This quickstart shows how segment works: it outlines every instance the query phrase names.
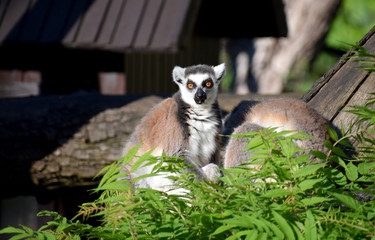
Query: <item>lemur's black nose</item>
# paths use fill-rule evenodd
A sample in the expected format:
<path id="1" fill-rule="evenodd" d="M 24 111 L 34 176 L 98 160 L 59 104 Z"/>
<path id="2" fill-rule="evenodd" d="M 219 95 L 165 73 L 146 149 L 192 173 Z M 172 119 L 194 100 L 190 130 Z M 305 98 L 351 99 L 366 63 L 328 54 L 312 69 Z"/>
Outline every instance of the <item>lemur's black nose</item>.
<path id="1" fill-rule="evenodd" d="M 195 94 L 194 99 L 197 104 L 201 104 L 204 103 L 205 99 L 206 101 L 207 96 L 205 92 L 200 88 L 198 88 L 196 93 Z"/>

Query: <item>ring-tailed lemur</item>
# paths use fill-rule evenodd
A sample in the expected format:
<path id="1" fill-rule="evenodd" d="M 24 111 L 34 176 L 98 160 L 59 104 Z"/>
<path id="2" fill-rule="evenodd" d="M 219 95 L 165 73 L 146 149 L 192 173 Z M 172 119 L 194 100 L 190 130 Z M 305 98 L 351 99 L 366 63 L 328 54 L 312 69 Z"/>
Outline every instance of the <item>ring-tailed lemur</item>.
<path id="1" fill-rule="evenodd" d="M 302 148 L 322 151 L 326 151 L 323 146 L 324 141 L 330 138 L 326 127 L 330 124 L 321 115 L 301 101 L 292 99 L 271 99 L 262 101 L 242 101 L 225 119 L 223 131 L 223 135 L 242 134 L 252 131 L 258 131 L 262 128 L 273 127 L 278 127 L 277 131 L 288 130 L 302 132 L 313 137 L 313 139 L 299 140 L 295 142 L 297 147 Z M 224 137 L 221 142 L 225 147 L 224 168 L 228 168 L 237 166 L 243 163 L 250 157 L 249 153 L 243 151 L 247 145 L 246 139 Z"/>
<path id="2" fill-rule="evenodd" d="M 142 119 L 140 123 L 132 134 L 124 150 L 125 153 L 138 144 L 143 143 L 138 151 L 137 155 L 141 155 L 156 147 L 152 154 L 159 157 L 163 151 L 168 156 L 176 156 L 185 158 L 185 163 L 197 166 L 199 167 L 190 169 L 199 176 L 212 180 L 221 175 L 217 165 L 219 162 L 219 152 L 218 150 L 220 139 L 219 135 L 222 129 L 221 113 L 217 101 L 218 90 L 220 81 L 225 74 L 225 65 L 221 64 L 214 67 L 203 65 L 199 65 L 183 68 L 176 66 L 173 70 L 173 80 L 179 87 L 179 91 L 170 98 L 163 101 L 151 109 Z M 169 191 L 173 182 L 164 176 L 156 176 L 143 179 L 136 183 L 138 187 L 145 187 L 163 191 Z M 134 174 L 134 177 L 150 173 L 153 166 L 139 168 Z M 124 167 L 129 170 L 134 162 Z M 181 192 L 175 191 L 171 193 L 179 193 Z"/>

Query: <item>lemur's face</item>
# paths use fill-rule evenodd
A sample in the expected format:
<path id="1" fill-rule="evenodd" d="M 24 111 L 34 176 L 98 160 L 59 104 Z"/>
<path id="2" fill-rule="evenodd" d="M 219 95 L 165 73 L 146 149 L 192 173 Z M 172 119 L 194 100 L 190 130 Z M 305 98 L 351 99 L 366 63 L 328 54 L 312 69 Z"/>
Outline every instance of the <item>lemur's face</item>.
<path id="1" fill-rule="evenodd" d="M 199 73 L 195 74 L 192 74 L 187 76 L 184 91 L 184 95 L 191 99 L 194 99 L 195 103 L 198 104 L 202 104 L 206 101 L 207 97 L 207 96 L 216 95 L 217 83 L 216 85 L 214 81 L 210 75 L 205 73 L 204 74 Z"/>
<path id="2" fill-rule="evenodd" d="M 190 105 L 194 105 L 211 104 L 216 100 L 219 84 L 221 79 L 225 73 L 225 68 L 224 63 L 215 67 L 211 67 L 204 65 L 199 65 L 186 68 L 175 67 L 173 71 L 173 78 L 179 87 L 181 92 L 181 96 L 183 100 Z"/>

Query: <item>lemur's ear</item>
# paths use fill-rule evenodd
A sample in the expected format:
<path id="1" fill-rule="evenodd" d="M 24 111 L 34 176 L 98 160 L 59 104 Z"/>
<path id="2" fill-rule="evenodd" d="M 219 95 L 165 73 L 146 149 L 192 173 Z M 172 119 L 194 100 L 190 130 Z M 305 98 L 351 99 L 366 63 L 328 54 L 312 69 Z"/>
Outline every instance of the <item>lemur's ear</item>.
<path id="1" fill-rule="evenodd" d="M 214 67 L 213 67 L 215 74 L 215 78 L 216 76 L 217 81 L 219 81 L 224 77 L 226 73 L 225 64 L 223 63 Z"/>
<path id="2" fill-rule="evenodd" d="M 175 66 L 172 73 L 173 78 L 174 82 L 178 84 L 182 84 L 182 82 L 185 76 L 185 68 L 182 68 L 178 66 Z"/>

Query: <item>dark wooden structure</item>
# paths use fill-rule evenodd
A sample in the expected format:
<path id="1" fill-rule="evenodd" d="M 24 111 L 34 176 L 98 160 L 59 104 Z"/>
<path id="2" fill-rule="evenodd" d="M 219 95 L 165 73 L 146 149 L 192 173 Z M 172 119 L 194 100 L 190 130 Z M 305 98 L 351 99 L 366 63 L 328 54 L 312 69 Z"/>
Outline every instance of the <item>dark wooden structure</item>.
<path id="1" fill-rule="evenodd" d="M 42 72 L 42 86 L 41 93 L 69 93 L 79 89 L 89 90 L 97 88 L 97 72 L 125 72 L 127 93 L 170 93 L 175 91 L 175 86 L 171 84 L 170 73 L 174 65 L 188 65 L 200 63 L 217 64 L 221 37 L 285 36 L 287 32 L 282 0 L 256 1 L 250 5 L 240 0 L 230 2 L 222 0 L 104 0 L 1 0 L 0 5 L 0 69 L 9 69 L 38 70 Z"/>
<path id="2" fill-rule="evenodd" d="M 230 4 L 222 0 L 208 0 L 204 1 L 192 0 L 84 0 L 77 1 L 71 0 L 60 1 L 51 0 L 2 0 L 0 4 L 0 17 L 1 21 L 0 38 L 1 43 L 13 42 L 26 43 L 59 43 L 74 48 L 103 49 L 120 52 L 129 51 L 163 51 L 167 50 L 176 51 L 193 31 L 202 36 L 229 37 L 281 36 L 286 35 L 286 28 L 281 1 L 264 1 L 247 6 L 241 1 L 235 1 Z M 252 31 L 240 31 L 234 27 L 240 22 L 246 22 L 248 27 Z M 263 25 L 251 22 L 256 19 L 261 20 Z"/>
<path id="3" fill-rule="evenodd" d="M 40 43 L 60 43 L 69 47 L 93 48 L 104 49 L 121 52 L 127 49 L 138 50 L 146 49 L 151 50 L 161 50 L 177 48 L 179 40 L 183 31 L 185 19 L 189 12 L 189 8 L 196 9 L 194 5 L 199 2 L 186 0 L 176 1 L 168 1 L 156 0 L 152 1 L 140 0 L 83 0 L 79 1 L 69 0 L 62 1 L 44 0 L 5 0 L 0 3 L 2 19 L 0 31 L 0 42 Z"/>

